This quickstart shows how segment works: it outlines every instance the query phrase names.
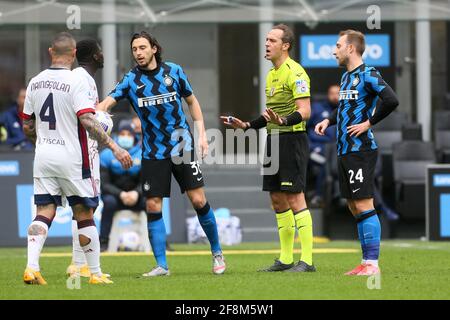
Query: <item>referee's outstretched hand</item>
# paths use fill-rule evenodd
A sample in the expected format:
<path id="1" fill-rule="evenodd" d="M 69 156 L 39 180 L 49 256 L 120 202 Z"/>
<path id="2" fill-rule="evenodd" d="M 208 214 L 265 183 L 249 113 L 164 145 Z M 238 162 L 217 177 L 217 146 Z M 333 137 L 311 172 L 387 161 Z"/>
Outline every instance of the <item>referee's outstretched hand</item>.
<path id="1" fill-rule="evenodd" d="M 231 116 L 220 116 L 220 118 L 223 122 L 223 124 L 224 124 L 235 129 L 245 129 L 247 128 L 247 124 L 238 118 Z"/>

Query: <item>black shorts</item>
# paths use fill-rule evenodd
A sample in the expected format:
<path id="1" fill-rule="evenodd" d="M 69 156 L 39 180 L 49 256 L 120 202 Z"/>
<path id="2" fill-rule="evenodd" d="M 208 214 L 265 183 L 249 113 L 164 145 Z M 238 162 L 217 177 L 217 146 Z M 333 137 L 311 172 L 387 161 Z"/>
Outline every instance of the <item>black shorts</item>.
<path id="1" fill-rule="evenodd" d="M 263 191 L 278 191 L 300 193 L 305 191 L 306 181 L 306 173 L 309 156 L 309 148 L 307 136 L 305 132 L 295 132 L 291 133 L 283 133 L 279 134 L 279 167 L 276 173 L 273 173 L 275 160 L 268 162 L 266 157 L 272 157 L 276 159 L 276 151 L 273 139 L 275 136 L 268 135 L 266 143 L 265 161 L 263 167 L 264 176 L 263 179 Z"/>
<path id="2" fill-rule="evenodd" d="M 338 157 L 338 170 L 340 190 L 343 198 L 350 199 L 358 199 L 373 198 L 374 175 L 377 158 L 377 150 L 355 152 L 343 155 Z"/>
<path id="3" fill-rule="evenodd" d="M 171 159 L 156 160 L 142 159 L 141 177 L 143 194 L 146 198 L 151 197 L 169 197 L 171 188 L 171 175 L 173 174 L 179 185 L 182 193 L 183 193 L 187 190 L 195 189 L 204 186 L 203 178 L 198 161 L 192 161 L 188 163 L 175 164 Z"/>

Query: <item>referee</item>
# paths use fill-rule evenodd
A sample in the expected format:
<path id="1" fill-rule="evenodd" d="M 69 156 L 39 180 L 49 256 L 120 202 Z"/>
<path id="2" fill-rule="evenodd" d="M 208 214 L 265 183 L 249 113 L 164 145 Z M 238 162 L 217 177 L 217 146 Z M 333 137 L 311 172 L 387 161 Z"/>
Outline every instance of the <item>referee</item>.
<path id="1" fill-rule="evenodd" d="M 298 272 L 314 272 L 315 268 L 312 261 L 312 246 L 313 242 L 312 219 L 305 200 L 306 171 L 309 152 L 306 130 L 306 121 L 310 116 L 310 80 L 303 67 L 289 57 L 289 52 L 292 48 L 294 40 L 294 33 L 287 25 L 280 24 L 273 27 L 266 37 L 265 49 L 265 58 L 271 61 L 273 65 L 266 78 L 266 111 L 258 118 L 249 122 L 244 122 L 234 117 L 220 117 L 225 124 L 235 129 L 259 129 L 267 126 L 268 137 L 266 143 L 266 155 L 272 154 L 272 137 L 278 134 L 280 160 L 278 173 L 274 174 L 264 173 L 263 184 L 263 190 L 270 192 L 271 202 L 276 214 L 281 248 L 280 257 L 270 266 L 261 270 L 269 272 L 281 271 Z M 293 252 L 295 229 L 298 228 L 302 251 L 300 261 L 294 265 Z"/>

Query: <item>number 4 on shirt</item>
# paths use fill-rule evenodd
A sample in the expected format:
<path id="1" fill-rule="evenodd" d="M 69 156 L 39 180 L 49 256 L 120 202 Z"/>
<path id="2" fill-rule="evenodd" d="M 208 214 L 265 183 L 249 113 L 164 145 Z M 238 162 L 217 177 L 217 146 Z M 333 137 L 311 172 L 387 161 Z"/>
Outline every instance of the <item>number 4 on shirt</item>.
<path id="1" fill-rule="evenodd" d="M 49 124 L 49 130 L 56 130 L 56 120 L 53 103 L 53 95 L 51 92 L 46 99 L 43 105 L 39 114 L 40 118 L 42 122 L 48 122 Z M 48 109 L 48 113 L 47 115 L 47 111 Z"/>

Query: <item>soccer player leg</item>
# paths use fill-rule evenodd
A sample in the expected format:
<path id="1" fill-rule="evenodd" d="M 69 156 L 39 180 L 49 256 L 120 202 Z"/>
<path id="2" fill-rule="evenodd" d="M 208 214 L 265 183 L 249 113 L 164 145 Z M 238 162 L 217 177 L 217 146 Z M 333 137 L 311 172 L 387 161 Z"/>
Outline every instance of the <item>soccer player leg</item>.
<path id="1" fill-rule="evenodd" d="M 60 183 L 63 187 L 63 190 L 71 207 L 77 223 L 79 243 L 84 253 L 90 273 L 89 284 L 109 284 L 114 282 L 108 279 L 108 275 L 102 273 L 100 263 L 100 246 L 99 235 L 94 220 L 94 211 L 97 206 L 99 200 L 91 179 L 84 179 L 76 181 L 71 181 L 64 179 L 60 179 Z"/>
<path id="2" fill-rule="evenodd" d="M 150 242 L 157 266 L 153 270 L 148 273 L 144 274 L 144 276 L 150 276 L 169 275 L 168 271 L 168 266 L 166 256 L 166 230 L 164 222 L 162 215 L 162 197 L 151 197 L 146 199 L 146 206 L 148 229 L 148 233 Z"/>
<path id="3" fill-rule="evenodd" d="M 225 272 L 226 266 L 221 247 L 219 239 L 218 229 L 217 224 L 214 213 L 212 209 L 206 199 L 203 188 L 202 187 L 195 189 L 186 191 L 193 206 L 196 211 L 199 222 L 209 241 L 212 255 L 213 263 L 212 270 L 214 274 L 222 274 Z"/>
<path id="4" fill-rule="evenodd" d="M 373 202 L 373 180 L 377 154 L 375 150 L 368 152 L 358 152 L 346 155 L 340 159 L 340 179 L 343 196 L 347 198 L 349 207 L 357 222 L 358 234 L 360 240 L 362 252 L 362 263 L 346 275 L 362 275 L 378 273 L 378 261 L 381 232 L 381 226 Z"/>
<path id="5" fill-rule="evenodd" d="M 77 274 L 84 277 L 90 277 L 90 272 L 88 266 L 87 268 L 87 263 L 85 255 L 79 241 L 78 224 L 76 220 L 75 216 L 73 216 L 71 230 L 72 228 L 72 263 L 68 267 L 66 272 L 68 276 L 73 276 Z"/>
<path id="6" fill-rule="evenodd" d="M 206 199 L 203 187 L 191 190 L 187 190 L 187 194 L 197 214 L 198 219 L 202 228 L 206 235 L 210 243 L 212 255 L 221 254 L 222 250 L 220 245 L 217 224 L 213 210 L 210 206 Z"/>
<path id="7" fill-rule="evenodd" d="M 142 162 L 141 174 L 143 195 L 146 199 L 145 203 L 147 216 L 148 236 L 157 265 L 149 272 L 142 274 L 146 277 L 161 276 L 170 275 L 166 257 L 166 230 L 162 214 L 162 198 L 170 196 L 171 180 L 171 164 L 170 159 L 158 160 L 153 160 L 143 159 Z"/>
<path id="8" fill-rule="evenodd" d="M 48 234 L 49 229 L 56 211 L 56 204 L 52 203 L 46 204 L 37 204 L 37 214 L 35 218 L 28 228 L 27 265 L 24 275 L 24 282 L 28 284 L 38 284 L 43 285 L 47 284 L 40 274 L 40 266 L 39 261 L 40 255 Z"/>
<path id="9" fill-rule="evenodd" d="M 37 215 L 28 228 L 27 265 L 24 275 L 24 282 L 28 284 L 36 284 L 43 285 L 47 284 L 41 275 L 40 272 L 39 258 L 50 228 L 53 217 L 57 207 L 53 204 L 48 204 L 46 205 L 37 205 Z"/>
<path id="10" fill-rule="evenodd" d="M 100 262 L 100 248 L 97 228 L 93 219 L 93 209 L 88 207 L 79 201 L 75 202 L 72 196 L 70 203 L 77 222 L 79 244 L 82 249 L 91 273 L 97 275 L 101 275 Z"/>
<path id="11" fill-rule="evenodd" d="M 38 284 L 43 285 L 47 284 L 41 275 L 39 262 L 40 254 L 46 240 L 50 226 L 56 213 L 56 209 L 57 205 L 61 205 L 61 194 L 57 186 L 53 180 L 48 178 L 34 178 L 34 201 L 37 206 L 37 214 L 35 218 L 28 228 L 27 257 L 27 266 L 23 278 L 25 283 L 30 284 Z"/>
<path id="12" fill-rule="evenodd" d="M 206 198 L 204 190 L 204 182 L 201 170 L 198 161 L 195 161 L 191 156 L 190 162 L 179 164 L 173 166 L 173 174 L 179 185 L 182 192 L 186 191 L 193 207 L 196 211 L 199 222 L 209 241 L 212 255 L 212 270 L 214 274 L 223 274 L 226 269 L 226 264 L 222 252 L 219 237 L 217 224 L 214 213 Z"/>
<path id="13" fill-rule="evenodd" d="M 376 211 L 373 207 L 373 199 L 368 199 L 354 200 L 354 206 L 359 213 L 355 216 L 356 222 L 357 220 L 358 233 L 360 240 L 363 253 L 363 261 L 364 269 L 360 270 L 356 275 L 370 275 L 379 273 L 378 261 L 379 255 L 381 236 L 381 225 Z"/>

